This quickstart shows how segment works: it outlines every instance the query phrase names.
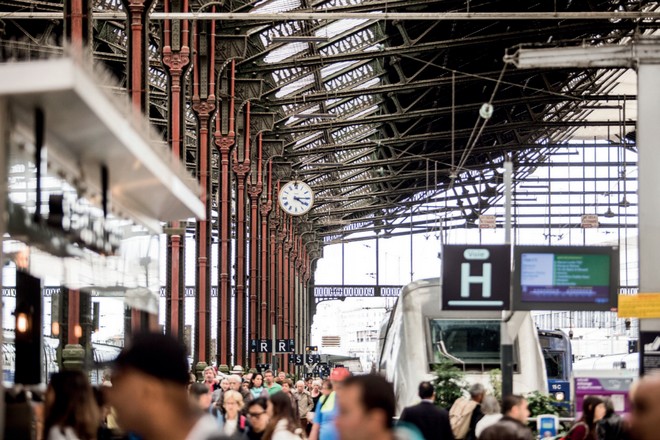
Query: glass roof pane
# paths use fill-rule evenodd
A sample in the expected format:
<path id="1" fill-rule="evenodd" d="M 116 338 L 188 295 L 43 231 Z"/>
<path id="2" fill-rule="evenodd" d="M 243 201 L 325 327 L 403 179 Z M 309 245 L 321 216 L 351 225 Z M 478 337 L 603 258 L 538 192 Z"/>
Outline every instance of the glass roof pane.
<path id="1" fill-rule="evenodd" d="M 307 75 L 301 79 L 288 84 L 282 87 L 276 94 L 278 98 L 292 94 L 298 90 L 315 82 L 315 79 L 313 75 Z"/>
<path id="2" fill-rule="evenodd" d="M 253 13 L 274 13 L 288 11 L 297 8 L 301 6 L 300 0 L 263 0 L 256 3 L 254 7 Z"/>
<path id="3" fill-rule="evenodd" d="M 272 51 L 264 58 L 264 62 L 269 64 L 273 64 L 284 60 L 292 57 L 308 49 L 308 43 L 302 42 L 295 42 L 287 44 Z"/>

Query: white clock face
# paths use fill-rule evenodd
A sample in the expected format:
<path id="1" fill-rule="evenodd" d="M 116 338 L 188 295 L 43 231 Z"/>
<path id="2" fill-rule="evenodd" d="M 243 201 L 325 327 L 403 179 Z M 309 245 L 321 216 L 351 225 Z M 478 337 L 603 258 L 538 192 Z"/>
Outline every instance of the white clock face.
<path id="1" fill-rule="evenodd" d="M 294 180 L 286 183 L 281 189 L 279 195 L 279 203 L 282 209 L 288 214 L 297 216 L 305 214 L 311 210 L 314 202 L 314 195 L 312 190 L 309 185 L 301 181 Z"/>

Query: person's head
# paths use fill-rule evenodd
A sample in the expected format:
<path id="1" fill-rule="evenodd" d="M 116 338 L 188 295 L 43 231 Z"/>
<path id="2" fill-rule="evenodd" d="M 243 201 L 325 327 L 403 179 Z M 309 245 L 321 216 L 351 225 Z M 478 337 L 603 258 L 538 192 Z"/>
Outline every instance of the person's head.
<path id="1" fill-rule="evenodd" d="M 269 397 L 267 413 L 270 419 L 266 430 L 263 437 L 264 440 L 271 440 L 272 436 L 276 426 L 280 420 L 287 420 L 287 429 L 293 433 L 299 426 L 299 421 L 295 420 L 290 397 L 286 394 L 282 392 L 278 392 Z"/>
<path id="2" fill-rule="evenodd" d="M 296 390 L 298 393 L 302 393 L 305 389 L 305 382 L 301 380 L 300 380 L 296 382 Z"/>
<path id="3" fill-rule="evenodd" d="M 61 371 L 52 375 L 45 396 L 45 405 L 44 438 L 48 437 L 49 430 L 54 427 L 71 427 L 80 440 L 95 440 L 100 419 L 100 410 L 98 406 L 91 386 L 85 374 L 79 371 Z"/>
<path id="4" fill-rule="evenodd" d="M 250 381 L 248 380 L 243 380 L 243 381 L 241 386 L 242 390 L 246 391 L 250 389 Z"/>
<path id="5" fill-rule="evenodd" d="M 172 336 L 155 333 L 133 334 L 131 342 L 123 349 L 115 361 L 112 376 L 113 386 L 108 389 L 109 402 L 116 412 L 118 422 L 124 430 L 133 432 L 142 437 L 149 438 L 160 437 L 161 417 L 172 417 L 174 422 L 194 419 L 194 412 L 189 400 L 187 389 L 189 378 L 189 370 L 186 347 Z"/>
<path id="6" fill-rule="evenodd" d="M 635 389 L 632 402 L 632 408 L 631 427 L 633 434 L 633 438 L 640 440 L 648 440 L 657 439 L 658 435 L 658 423 L 660 420 L 660 375 L 652 373 L 641 378 Z"/>
<path id="7" fill-rule="evenodd" d="M 333 389 L 337 390 L 340 386 L 342 382 L 352 375 L 349 370 L 343 367 L 336 367 L 332 369 L 332 370 L 328 378 L 333 384 Z"/>
<path id="8" fill-rule="evenodd" d="M 191 399 L 196 406 L 203 410 L 207 410 L 211 406 L 212 400 L 212 392 L 206 384 L 202 383 L 196 383 L 191 385 L 190 390 L 190 395 Z"/>
<path id="9" fill-rule="evenodd" d="M 500 405 L 498 401 L 494 396 L 490 395 L 486 395 L 481 403 L 481 410 L 485 415 L 494 414 L 498 414 L 501 412 Z"/>
<path id="10" fill-rule="evenodd" d="M 211 383 L 215 381 L 215 371 L 213 367 L 209 366 L 204 369 L 203 372 L 204 381 L 208 383 Z"/>
<path id="11" fill-rule="evenodd" d="M 479 437 L 479 440 L 529 440 L 530 436 L 530 432 L 527 427 L 509 420 L 503 420 L 483 430 Z"/>
<path id="12" fill-rule="evenodd" d="M 469 392 L 471 399 L 479 403 L 483 400 L 486 391 L 484 387 L 481 383 L 476 383 L 469 387 Z"/>
<path id="13" fill-rule="evenodd" d="M 337 391 L 338 406 L 339 410 L 336 421 L 337 429 L 342 440 L 368 440 L 384 434 L 392 429 L 396 403 L 392 385 L 379 375 L 370 374 L 350 377 L 343 381 L 341 389 Z"/>
<path id="14" fill-rule="evenodd" d="M 307 389 L 311 391 L 313 383 L 313 381 L 312 377 L 308 377 L 305 382 L 305 387 L 306 385 Z"/>
<path id="15" fill-rule="evenodd" d="M 433 386 L 430 382 L 426 381 L 424 381 L 419 384 L 418 391 L 418 396 L 422 399 L 424 400 L 433 399 L 435 394 L 435 390 Z"/>
<path id="16" fill-rule="evenodd" d="M 609 398 L 605 398 L 604 397 L 603 402 L 605 409 L 605 413 L 603 417 L 604 418 L 610 417 L 611 415 L 615 413 L 615 410 L 614 405 L 611 399 Z"/>
<path id="17" fill-rule="evenodd" d="M 528 409 L 528 404 L 527 400 L 523 397 L 519 395 L 508 395 L 503 397 L 502 402 L 502 413 L 507 416 L 519 421 L 524 424 L 526 424 L 530 413 Z"/>
<path id="18" fill-rule="evenodd" d="M 103 384 L 107 384 L 110 385 L 111 383 L 111 369 L 107 368 L 103 371 Z"/>
<path id="19" fill-rule="evenodd" d="M 253 430 L 258 433 L 264 432 L 268 424 L 269 419 L 268 414 L 268 399 L 264 397 L 259 397 L 247 403 L 247 412 L 246 414 Z"/>
<path id="20" fill-rule="evenodd" d="M 333 385 L 332 381 L 328 380 L 324 380 L 322 384 L 321 389 L 323 395 L 328 395 L 332 393 L 333 389 Z"/>
<path id="21" fill-rule="evenodd" d="M 258 388 L 263 386 L 263 375 L 260 373 L 255 373 L 254 375 L 253 373 L 250 383 L 250 388 Z"/>
<path id="22" fill-rule="evenodd" d="M 233 420 L 238 416 L 238 412 L 242 410 L 244 404 L 242 395 L 238 392 L 233 390 L 229 390 L 224 393 L 223 402 L 223 407 L 225 411 L 227 419 Z"/>
<path id="23" fill-rule="evenodd" d="M 264 381 L 266 385 L 270 387 L 273 383 L 274 382 L 274 378 L 273 371 L 271 370 L 266 370 L 264 373 Z"/>
<path id="24" fill-rule="evenodd" d="M 581 420 L 585 422 L 591 430 L 594 427 L 596 422 L 603 418 L 605 414 L 605 406 L 602 399 L 598 397 L 592 396 L 588 396 L 584 399 L 582 408 L 583 412 Z"/>
<path id="25" fill-rule="evenodd" d="M 292 390 L 292 385 L 293 387 L 292 381 L 289 379 L 284 379 L 286 380 L 282 381 L 282 391 L 287 394 L 290 394 Z"/>
<path id="26" fill-rule="evenodd" d="M 242 383 L 242 380 L 240 376 L 236 375 L 230 375 L 229 380 L 230 390 L 237 391 L 239 391 Z"/>
<path id="27" fill-rule="evenodd" d="M 282 371 L 280 371 L 277 376 L 279 380 L 283 382 L 284 381 L 286 380 L 286 373 Z"/>
<path id="28" fill-rule="evenodd" d="M 312 391 L 316 391 L 320 392 L 323 386 L 323 381 L 319 380 L 313 380 L 312 383 Z"/>
<path id="29" fill-rule="evenodd" d="M 229 390 L 230 386 L 230 382 L 228 378 L 227 377 L 223 377 L 220 382 L 220 386 L 223 391 L 223 392 Z"/>

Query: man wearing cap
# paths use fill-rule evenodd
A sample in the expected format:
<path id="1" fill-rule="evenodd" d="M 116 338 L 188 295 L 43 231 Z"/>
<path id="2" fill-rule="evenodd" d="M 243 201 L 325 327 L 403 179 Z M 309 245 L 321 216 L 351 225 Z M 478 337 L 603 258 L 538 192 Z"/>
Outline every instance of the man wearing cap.
<path id="1" fill-rule="evenodd" d="M 335 422 L 338 412 L 338 408 L 336 402 L 336 391 L 344 380 L 350 376 L 350 372 L 345 368 L 339 367 L 333 369 L 329 377 L 329 381 L 323 384 L 323 395 L 318 402 L 315 410 L 313 424 L 309 440 L 338 440 L 338 435 Z"/>
<path id="2" fill-rule="evenodd" d="M 116 410 L 118 423 L 125 431 L 136 434 L 143 440 L 209 440 L 222 438 L 216 422 L 211 416 L 192 406 L 188 396 L 189 368 L 185 346 L 171 336 L 155 333 L 134 334 L 130 345 L 124 348 L 114 363 L 112 378 L 113 386 L 108 389 L 109 402 Z"/>

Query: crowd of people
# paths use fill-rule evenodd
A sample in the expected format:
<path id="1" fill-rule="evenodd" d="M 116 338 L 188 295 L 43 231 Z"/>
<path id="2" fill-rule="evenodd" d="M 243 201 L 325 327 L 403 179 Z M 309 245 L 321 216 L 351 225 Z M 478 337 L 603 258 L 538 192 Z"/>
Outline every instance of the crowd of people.
<path id="1" fill-rule="evenodd" d="M 52 375 L 45 397 L 45 411 L 40 436 L 44 440 L 432 440 L 530 440 L 535 438 L 528 424 L 529 410 L 526 398 L 515 395 L 504 396 L 500 401 L 489 395 L 481 384 L 472 385 L 467 396 L 457 399 L 448 411 L 435 406 L 435 388 L 429 381 L 418 384 L 419 404 L 405 408 L 396 421 L 394 388 L 382 377 L 376 374 L 353 376 L 344 368 L 334 368 L 327 380 L 311 379 L 294 382 L 283 372 L 246 373 L 237 365 L 229 375 L 219 375 L 215 369 L 207 368 L 200 383 L 190 376 L 185 347 L 168 336 L 160 334 L 134 335 L 130 346 L 121 351 L 102 387 L 93 389 L 83 371 L 64 371 Z M 648 375 L 640 380 L 631 394 L 632 412 L 630 419 L 624 420 L 614 412 L 611 402 L 595 397 L 585 399 L 581 417 L 563 438 L 571 440 L 652 440 L 660 437 L 660 376 Z"/>

